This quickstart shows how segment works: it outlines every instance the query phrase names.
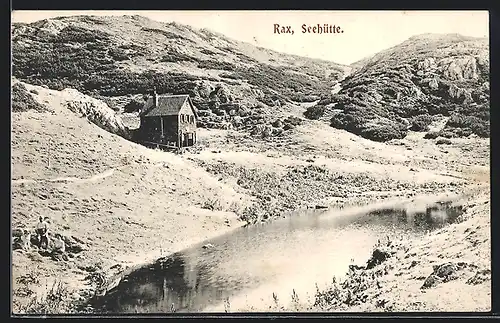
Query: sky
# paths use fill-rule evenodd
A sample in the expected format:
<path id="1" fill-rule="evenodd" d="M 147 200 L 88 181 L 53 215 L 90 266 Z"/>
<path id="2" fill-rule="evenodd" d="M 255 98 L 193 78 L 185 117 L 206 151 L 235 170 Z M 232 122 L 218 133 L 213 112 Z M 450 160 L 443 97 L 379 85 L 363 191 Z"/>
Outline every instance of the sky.
<path id="1" fill-rule="evenodd" d="M 282 11 L 119 11 L 115 10 L 103 11 L 52 11 L 38 10 L 36 11 L 12 11 L 12 22 L 33 22 L 38 20 L 61 16 L 82 15 L 140 15 L 162 22 L 176 22 L 198 28 L 204 28 L 221 33 L 231 38 L 281 52 L 303 56 L 328 60 L 343 64 L 349 64 L 401 43 L 413 35 L 428 33 L 458 33 L 466 36 L 489 37 L 489 17 L 487 11 Z M 326 24 L 341 28 L 344 33 L 317 34 L 311 33 L 302 33 L 302 24 L 313 26 Z M 278 34 L 274 32 L 275 23 L 281 26 L 291 26 L 294 34 Z"/>

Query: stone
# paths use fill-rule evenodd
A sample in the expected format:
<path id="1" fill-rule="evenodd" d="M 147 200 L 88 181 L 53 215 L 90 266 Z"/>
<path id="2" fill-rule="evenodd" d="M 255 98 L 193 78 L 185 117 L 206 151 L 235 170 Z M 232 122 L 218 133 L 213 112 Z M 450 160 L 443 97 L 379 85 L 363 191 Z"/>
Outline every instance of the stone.
<path id="1" fill-rule="evenodd" d="M 421 289 L 424 289 L 433 287 L 440 283 L 442 280 L 441 278 L 436 275 L 432 274 L 428 276 L 421 287 Z"/>
<path id="2" fill-rule="evenodd" d="M 487 269 L 483 270 L 477 271 L 475 275 L 467 280 L 466 283 L 466 284 L 473 285 L 477 285 L 483 283 L 483 282 L 491 280 L 491 270 Z"/>
<path id="3" fill-rule="evenodd" d="M 201 247 L 204 249 L 210 249 L 214 247 L 212 244 L 209 243 L 204 245 Z"/>
<path id="4" fill-rule="evenodd" d="M 391 255 L 390 251 L 382 248 L 377 248 L 372 252 L 372 257 L 368 260 L 366 268 L 370 269 L 382 263 L 392 256 Z"/>
<path id="5" fill-rule="evenodd" d="M 456 264 L 452 263 L 444 263 L 446 264 L 437 265 L 433 266 L 434 274 L 440 278 L 444 279 L 446 281 L 452 279 L 453 275 L 458 271 L 458 267 Z"/>

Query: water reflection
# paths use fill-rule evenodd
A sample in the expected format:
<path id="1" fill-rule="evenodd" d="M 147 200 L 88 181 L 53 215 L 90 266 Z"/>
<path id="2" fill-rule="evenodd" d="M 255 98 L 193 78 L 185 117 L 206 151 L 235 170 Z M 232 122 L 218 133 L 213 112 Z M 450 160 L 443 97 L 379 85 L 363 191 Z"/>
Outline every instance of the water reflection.
<path id="1" fill-rule="evenodd" d="M 280 279 L 285 281 L 291 277 L 305 277 L 303 283 L 312 285 L 319 280 L 330 281 L 332 271 L 346 269 L 348 260 L 355 254 L 365 257 L 378 237 L 404 233 L 414 235 L 438 228 L 454 221 L 462 212 L 461 206 L 454 206 L 450 203 L 438 203 L 418 211 L 409 210 L 404 208 L 388 208 L 346 216 L 338 216 L 334 214 L 315 211 L 303 216 L 292 216 L 266 224 L 251 226 L 203 243 L 173 255 L 160 259 L 152 265 L 140 269 L 132 273 L 113 290 L 99 300 L 95 305 L 102 310 L 115 313 L 132 312 L 144 312 L 163 313 L 172 311 L 172 303 L 175 311 L 188 312 L 202 311 L 207 307 L 222 303 L 228 297 L 244 294 L 264 284 Z M 214 246 L 206 249 L 201 247 L 208 242 Z"/>

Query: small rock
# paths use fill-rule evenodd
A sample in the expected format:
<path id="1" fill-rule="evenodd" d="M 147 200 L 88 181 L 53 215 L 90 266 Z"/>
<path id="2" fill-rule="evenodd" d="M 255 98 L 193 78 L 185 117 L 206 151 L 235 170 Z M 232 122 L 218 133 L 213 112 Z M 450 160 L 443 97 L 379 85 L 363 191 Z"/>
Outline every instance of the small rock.
<path id="1" fill-rule="evenodd" d="M 442 281 L 442 279 L 436 275 L 432 274 L 429 276 L 428 276 L 421 287 L 421 289 L 431 288 L 431 287 L 435 286 Z"/>
<path id="2" fill-rule="evenodd" d="M 410 269 L 414 267 L 420 263 L 420 262 L 421 261 L 413 260 L 408 268 L 409 269 Z"/>
<path id="3" fill-rule="evenodd" d="M 201 247 L 204 249 L 210 249 L 214 247 L 212 244 L 209 243 L 204 245 Z"/>
<path id="4" fill-rule="evenodd" d="M 434 272 L 432 273 L 445 281 L 448 281 L 452 279 L 454 274 L 458 271 L 458 268 L 456 264 L 452 263 L 447 263 L 439 265 L 433 266 L 433 267 Z"/>
<path id="5" fill-rule="evenodd" d="M 491 270 L 487 269 L 483 270 L 477 271 L 475 275 L 467 280 L 466 283 L 466 284 L 473 285 L 477 285 L 482 283 L 485 281 L 491 280 Z"/>
<path id="6" fill-rule="evenodd" d="M 391 253 L 387 250 L 380 248 L 376 248 L 373 252 L 371 257 L 368 261 L 366 268 L 370 269 L 382 263 L 391 257 Z"/>

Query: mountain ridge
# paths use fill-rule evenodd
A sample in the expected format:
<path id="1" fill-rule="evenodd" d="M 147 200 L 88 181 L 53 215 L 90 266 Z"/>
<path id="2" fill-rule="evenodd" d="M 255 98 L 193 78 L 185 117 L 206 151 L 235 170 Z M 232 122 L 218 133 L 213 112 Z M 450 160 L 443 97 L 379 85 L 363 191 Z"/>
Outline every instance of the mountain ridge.
<path id="1" fill-rule="evenodd" d="M 35 85 L 45 85 L 52 89 L 75 88 L 81 92 L 103 100 L 117 111 L 143 105 L 143 97 L 155 86 L 160 93 L 189 94 L 201 112 L 200 126 L 220 128 L 235 127 L 253 130 L 257 127 L 268 127 L 267 132 L 280 135 L 283 129 L 273 129 L 269 116 L 281 111 L 284 105 L 299 102 L 320 102 L 305 112 L 305 117 L 312 119 L 328 119 L 333 127 L 346 130 L 369 139 L 380 141 L 404 138 L 408 130 L 427 131 L 430 124 L 443 116 L 450 119 L 446 124 L 447 131 L 438 134 L 446 137 L 476 135 L 489 137 L 489 63 L 487 38 L 470 37 L 457 34 L 436 34 L 426 33 L 413 36 L 399 44 L 374 54 L 349 66 L 328 61 L 283 53 L 239 41 L 206 29 L 198 29 L 174 22 L 163 23 L 138 15 L 120 16 L 74 16 L 46 19 L 32 23 L 13 23 L 13 73 L 16 78 Z"/>
<path id="2" fill-rule="evenodd" d="M 20 80 L 36 85 L 44 85 L 57 91 L 69 87 L 104 101 L 117 111 L 123 111 L 124 107 L 139 106 L 144 102 L 143 96 L 156 87 L 159 93 L 189 94 L 197 107 L 202 110 L 199 126 L 220 128 L 235 127 L 246 127 L 252 129 L 261 122 L 271 123 L 276 120 L 267 120 L 265 115 L 280 110 L 283 105 L 293 102 L 313 102 L 325 94 L 343 77 L 350 68 L 340 64 L 281 53 L 228 38 L 207 30 L 198 30 L 192 27 L 173 22 L 167 23 L 158 22 L 142 16 L 73 16 L 48 19 L 28 24 L 14 24 L 12 32 L 13 52 L 13 75 Z M 281 133 L 281 129 L 273 129 L 274 133 Z"/>
<path id="3" fill-rule="evenodd" d="M 346 130 L 372 140 L 385 141 L 404 138 L 409 130 L 427 132 L 431 123 L 447 118 L 444 129 L 436 133 L 426 134 L 427 138 L 446 137 L 460 137 L 474 135 L 489 138 L 489 49 L 488 38 L 463 36 L 458 34 L 423 34 L 416 35 L 401 43 L 355 63 L 352 73 L 342 81 L 342 89 L 337 93 L 324 96 L 317 105 L 308 109 L 305 114 L 310 119 L 328 119 L 333 127 Z"/>

